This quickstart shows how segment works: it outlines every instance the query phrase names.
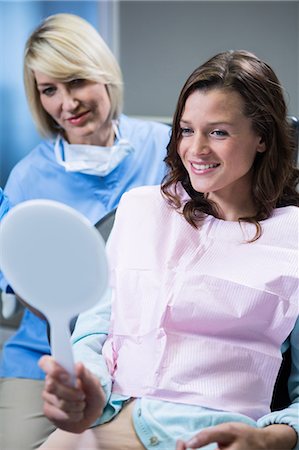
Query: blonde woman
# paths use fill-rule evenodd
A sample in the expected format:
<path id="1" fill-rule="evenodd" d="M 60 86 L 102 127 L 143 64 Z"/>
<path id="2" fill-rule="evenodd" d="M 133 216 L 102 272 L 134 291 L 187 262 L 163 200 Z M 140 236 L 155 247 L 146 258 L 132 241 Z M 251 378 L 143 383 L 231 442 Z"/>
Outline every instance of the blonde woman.
<path id="1" fill-rule="evenodd" d="M 94 224 L 106 214 L 116 208 L 123 193 L 137 186 L 161 183 L 164 173 L 164 163 L 170 128 L 163 124 L 136 120 L 122 114 L 123 84 L 121 71 L 115 58 L 97 31 L 82 18 L 68 14 L 59 14 L 47 18 L 32 34 L 25 45 L 24 64 L 24 80 L 28 101 L 36 126 L 45 139 L 12 169 L 5 190 L 13 205 L 34 198 L 46 198 L 56 200 L 72 206 L 82 213 Z M 29 450 L 36 448 L 54 427 L 43 415 L 41 397 L 44 375 L 37 363 L 41 355 L 50 351 L 46 331 L 46 322 L 26 309 L 21 325 L 15 335 L 4 345 L 0 376 L 0 439 L 2 448 Z M 2 290 L 11 290 L 2 279 Z"/>

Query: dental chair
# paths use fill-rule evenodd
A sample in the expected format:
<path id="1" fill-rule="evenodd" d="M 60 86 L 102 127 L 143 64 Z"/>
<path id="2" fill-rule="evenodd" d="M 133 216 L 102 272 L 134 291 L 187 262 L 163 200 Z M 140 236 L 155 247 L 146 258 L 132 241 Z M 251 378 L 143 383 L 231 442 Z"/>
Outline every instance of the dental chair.
<path id="1" fill-rule="evenodd" d="M 297 166 L 299 165 L 299 120 L 297 117 L 293 116 L 289 116 L 289 122 L 293 131 L 294 141 L 294 161 Z"/>

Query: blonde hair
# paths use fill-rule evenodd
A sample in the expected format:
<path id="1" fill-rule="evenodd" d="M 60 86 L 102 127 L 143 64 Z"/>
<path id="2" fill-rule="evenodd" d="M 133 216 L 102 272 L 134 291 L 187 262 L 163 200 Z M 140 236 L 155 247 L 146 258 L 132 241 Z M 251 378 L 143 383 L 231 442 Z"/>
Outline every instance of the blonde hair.
<path id="1" fill-rule="evenodd" d="M 53 118 L 45 111 L 41 104 L 40 97 L 35 81 L 34 71 L 38 71 L 59 81 L 66 82 L 76 78 L 84 79 L 105 84 L 107 89 L 111 104 L 109 120 L 117 119 L 121 112 L 123 100 L 123 83 L 121 70 L 116 59 L 107 45 L 93 26 L 79 16 L 63 13 L 47 17 L 42 23 L 31 35 L 26 42 L 24 58 L 24 82 L 27 97 L 34 121 L 41 134 L 47 136 L 54 136 L 57 132 L 57 125 Z"/>

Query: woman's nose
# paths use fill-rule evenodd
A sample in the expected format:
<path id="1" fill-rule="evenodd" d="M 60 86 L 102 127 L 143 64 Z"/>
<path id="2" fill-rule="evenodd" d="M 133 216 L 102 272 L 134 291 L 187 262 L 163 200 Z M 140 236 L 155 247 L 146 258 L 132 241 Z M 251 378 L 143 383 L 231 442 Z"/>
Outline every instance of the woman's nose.
<path id="1" fill-rule="evenodd" d="M 70 112 L 68 111 L 73 111 L 77 108 L 79 104 L 79 100 L 72 94 L 72 92 L 66 90 L 61 93 L 61 99 L 62 109 L 65 111 Z"/>
<path id="2" fill-rule="evenodd" d="M 202 134 L 194 136 L 194 137 L 191 148 L 191 152 L 195 155 L 208 154 L 210 151 L 209 141 L 207 137 L 203 134 Z"/>

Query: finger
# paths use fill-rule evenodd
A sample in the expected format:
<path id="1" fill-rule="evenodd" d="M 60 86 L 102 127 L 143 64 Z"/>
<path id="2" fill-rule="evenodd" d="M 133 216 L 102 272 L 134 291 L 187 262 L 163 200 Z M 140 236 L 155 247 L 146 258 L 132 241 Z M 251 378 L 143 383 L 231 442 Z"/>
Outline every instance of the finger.
<path id="1" fill-rule="evenodd" d="M 186 448 L 199 448 L 203 446 L 207 445 L 211 443 L 217 443 L 223 445 L 229 444 L 231 442 L 236 438 L 236 434 L 234 430 L 234 427 L 229 424 L 221 424 L 203 430 L 196 435 L 186 443 Z"/>
<path id="2" fill-rule="evenodd" d="M 76 372 L 78 379 L 78 388 L 80 388 L 84 391 L 85 395 L 86 407 L 85 414 L 89 421 L 93 418 L 92 422 L 101 415 L 106 402 L 105 394 L 98 378 L 94 375 L 86 368 L 80 363 L 76 367 Z"/>
<path id="3" fill-rule="evenodd" d="M 61 381 L 65 381 L 70 378 L 68 373 L 62 366 L 57 363 L 53 357 L 48 355 L 43 355 L 40 359 L 38 363 L 39 367 L 48 375 L 52 376 L 54 378 L 61 379 Z"/>
<path id="4" fill-rule="evenodd" d="M 45 391 L 44 391 L 42 395 L 43 400 L 50 405 L 62 410 L 66 412 L 73 412 L 75 413 L 80 412 L 84 412 L 86 406 L 86 402 L 84 401 L 67 401 Z"/>
<path id="5" fill-rule="evenodd" d="M 73 422 L 80 422 L 83 418 L 84 417 L 82 412 L 66 411 L 63 410 L 59 408 L 52 404 L 45 402 L 44 404 L 43 411 L 46 416 L 47 417 L 55 424 L 59 424 Z"/>
<path id="6" fill-rule="evenodd" d="M 94 375 L 81 363 L 77 363 L 75 368 L 77 377 L 81 382 L 83 385 L 90 386 L 90 384 L 94 383 Z"/>
<path id="7" fill-rule="evenodd" d="M 187 448 L 185 444 L 182 440 L 178 440 L 176 444 L 176 450 L 186 450 Z"/>
<path id="8" fill-rule="evenodd" d="M 81 388 L 74 387 L 60 383 L 60 382 L 48 375 L 46 377 L 45 383 L 45 387 L 44 391 L 48 392 L 48 393 L 56 395 L 59 398 L 63 399 L 67 401 L 84 401 L 85 399 L 85 395 Z"/>
<path id="9" fill-rule="evenodd" d="M 76 367 L 78 379 L 79 381 L 78 388 L 81 388 L 84 392 L 89 402 L 96 403 L 101 403 L 105 401 L 105 395 L 101 385 L 99 381 L 89 370 L 85 368 L 83 364 L 78 363 Z"/>

